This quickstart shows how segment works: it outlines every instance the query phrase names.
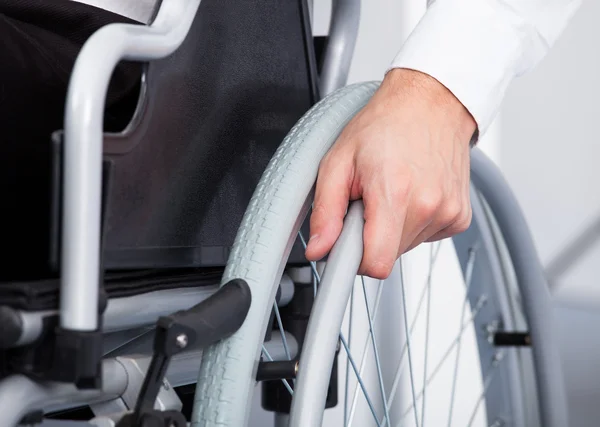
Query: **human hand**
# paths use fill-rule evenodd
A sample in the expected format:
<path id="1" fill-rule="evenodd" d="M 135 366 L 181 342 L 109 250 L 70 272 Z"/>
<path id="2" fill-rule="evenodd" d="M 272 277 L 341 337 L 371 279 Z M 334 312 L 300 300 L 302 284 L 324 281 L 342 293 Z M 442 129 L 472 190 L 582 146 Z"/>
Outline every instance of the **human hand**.
<path id="1" fill-rule="evenodd" d="M 390 274 L 394 263 L 402 254 L 423 242 L 444 239 L 467 229 L 471 220 L 471 210 L 469 196 L 470 150 L 469 144 L 476 127 L 475 121 L 466 109 L 451 92 L 435 79 L 416 70 L 396 69 L 389 72 L 369 103 L 349 122 L 332 148 L 323 159 L 320 165 L 312 214 L 310 221 L 310 238 L 306 251 L 308 260 L 319 260 L 329 252 L 341 232 L 344 217 L 350 200 L 362 199 L 365 207 L 364 250 L 359 273 L 384 280 Z"/>

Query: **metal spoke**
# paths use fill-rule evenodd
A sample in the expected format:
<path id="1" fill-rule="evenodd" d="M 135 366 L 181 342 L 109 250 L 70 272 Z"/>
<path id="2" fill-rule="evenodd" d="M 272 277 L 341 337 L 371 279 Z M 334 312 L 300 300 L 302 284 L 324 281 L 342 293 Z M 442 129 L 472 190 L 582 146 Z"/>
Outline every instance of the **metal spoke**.
<path id="1" fill-rule="evenodd" d="M 482 309 L 488 299 L 484 296 L 480 297 L 471 317 L 463 326 L 459 334 L 453 341 L 447 349 L 444 354 L 444 355 L 433 370 L 431 374 L 428 378 L 424 387 L 428 386 L 435 378 L 440 371 L 442 366 L 449 356 L 454 348 L 457 344 L 460 336 L 466 331 L 467 327 L 471 325 L 479 311 Z M 402 426 L 402 420 L 408 416 L 413 409 L 413 404 L 406 409 L 401 418 L 399 422 L 398 427 Z M 417 401 L 422 396 L 423 390 L 421 390 L 417 396 Z"/>
<path id="2" fill-rule="evenodd" d="M 351 355 L 346 341 L 344 338 L 343 334 L 340 334 L 340 340 L 347 354 L 348 359 L 350 363 L 357 378 L 359 385 L 362 390 L 368 405 L 376 422 L 378 427 L 382 427 L 377 417 L 376 412 L 367 392 L 363 381 L 359 373 L 355 363 Z"/>
<path id="3" fill-rule="evenodd" d="M 370 354 L 369 337 L 367 336 L 364 341 L 362 352 L 361 360 L 359 370 L 360 375 L 362 375 L 364 371 L 366 364 L 366 360 L 369 354 Z M 373 311 L 373 321 L 376 319 L 379 312 L 380 303 L 383 289 L 383 282 L 381 279 L 378 283 L 378 289 L 375 300 Z M 351 425 L 354 418 L 356 407 L 358 400 L 358 392 L 359 390 L 357 386 L 354 391 L 353 396 L 349 419 L 346 425 Z M 381 422 L 385 425 L 385 419 Z"/>
<path id="4" fill-rule="evenodd" d="M 467 329 L 473 322 L 475 318 L 481 309 L 486 304 L 487 298 L 485 295 L 480 297 L 476 306 L 473 311 L 472 315 L 464 325 L 457 336 L 452 342 L 432 372 L 432 373 L 428 379 L 428 384 L 434 378 L 435 374 L 437 374 L 441 368 L 443 364 L 447 359 L 456 345 L 457 345 L 460 338 L 465 332 Z"/>
<path id="5" fill-rule="evenodd" d="M 348 408 L 349 386 L 349 379 L 350 363 L 347 359 L 346 368 L 345 390 L 344 397 L 344 421 L 343 426 L 347 426 L 348 416 Z M 354 284 L 351 291 L 350 302 L 348 322 L 348 342 L 350 348 L 352 339 L 353 310 L 354 306 Z"/>
<path id="6" fill-rule="evenodd" d="M 280 313 L 276 301 L 274 304 L 274 309 L 276 318 L 280 332 L 285 353 L 288 360 L 291 360 L 291 355 L 289 349 L 282 322 Z"/>
<path id="7" fill-rule="evenodd" d="M 424 360 L 423 379 L 423 383 L 425 384 L 427 377 L 428 350 L 429 344 L 430 317 L 431 301 L 431 284 L 434 262 L 434 247 L 432 243 L 430 246 L 430 264 L 426 283 L 427 295 L 426 323 L 425 340 Z M 421 411 L 421 426 L 424 427 L 425 414 L 426 400 L 425 387 L 424 387 Z M 441 242 L 437 248 L 438 252 L 441 245 Z"/>
<path id="8" fill-rule="evenodd" d="M 378 376 L 379 384 L 384 410 L 385 419 L 388 425 L 391 425 L 390 421 L 389 412 L 386 403 L 386 397 L 382 374 L 381 370 L 380 361 L 375 335 L 373 328 L 373 323 L 369 307 L 364 278 L 364 276 L 361 276 L 361 280 L 367 316 L 369 324 L 369 330 L 373 347 L 373 349 Z M 381 281 L 380 284 L 381 287 Z"/>
<path id="9" fill-rule="evenodd" d="M 419 427 L 419 423 L 416 405 L 416 398 L 414 382 L 412 364 L 412 359 L 409 328 L 407 311 L 406 296 L 404 281 L 404 275 L 402 263 L 402 257 L 400 260 L 400 266 L 402 301 L 403 307 L 404 325 L 406 337 L 406 346 L 407 350 L 412 396 L 414 412 L 416 427 Z"/>
<path id="10" fill-rule="evenodd" d="M 502 358 L 502 354 L 500 353 L 494 357 L 494 359 L 492 363 L 486 372 L 483 390 L 481 394 L 478 398 L 474 411 L 470 419 L 470 421 L 467 427 L 471 427 L 473 421 L 477 410 L 479 406 L 483 400 L 491 382 L 495 369 L 499 364 Z M 398 422 L 397 427 L 401 427 L 403 421 L 411 412 L 413 408 L 413 405 L 410 405 L 404 412 L 400 419 L 399 424 Z M 421 398 L 423 390 L 417 395 L 417 400 Z M 428 380 L 428 384 L 433 380 L 434 374 Z"/>
<path id="11" fill-rule="evenodd" d="M 472 279 L 472 275 L 475 261 L 476 248 L 472 248 L 469 252 L 467 263 L 465 270 L 465 274 L 466 290 L 461 311 L 460 330 L 464 321 Z M 448 420 L 448 427 L 451 427 L 456 388 L 457 381 L 461 347 L 461 340 L 462 334 L 460 334 L 456 354 L 451 391 L 451 396 Z"/>
<path id="12" fill-rule="evenodd" d="M 395 373 L 394 378 L 387 401 L 388 408 L 390 408 L 393 401 L 399 385 L 399 381 L 404 368 L 405 356 L 407 348 L 405 343 L 401 351 L 399 363 Z M 412 334 L 416 326 L 417 321 L 421 312 L 421 308 L 425 299 L 427 287 L 425 285 L 422 290 L 419 301 L 417 305 L 417 311 L 413 317 L 409 333 Z"/>
<path id="13" fill-rule="evenodd" d="M 499 352 L 494 357 L 490 366 L 487 371 L 484 381 L 484 386 L 482 392 L 477 400 L 476 404 L 467 427 L 471 427 L 474 421 L 478 409 L 486 395 L 490 384 L 496 371 L 495 369 L 503 358 L 503 353 Z"/>
<path id="14" fill-rule="evenodd" d="M 394 399 L 404 365 L 404 356 L 407 348 L 405 343 L 401 351 L 400 361 L 398 367 L 394 376 L 394 380 L 390 391 L 390 395 L 387 400 L 388 411 Z M 427 279 L 422 287 L 416 310 L 411 323 L 409 333 L 411 336 L 414 330 L 427 294 L 428 284 Z M 435 265 L 441 246 L 441 242 L 437 245 L 431 264 Z"/>
<path id="15" fill-rule="evenodd" d="M 272 362 L 274 360 L 273 359 L 264 345 L 263 343 L 262 347 L 262 351 L 263 355 L 267 358 L 268 361 Z M 282 382 L 291 395 L 293 395 L 293 390 L 290 385 L 287 379 L 281 379 Z"/>
<path id="16" fill-rule="evenodd" d="M 483 308 L 488 298 L 484 295 L 479 298 L 479 299 L 473 310 L 472 315 L 463 325 L 459 333 L 459 336 L 455 337 L 455 338 L 445 352 L 441 359 L 437 364 L 428 378 L 426 383 L 424 386 L 429 384 L 436 376 L 458 342 L 460 334 L 461 336 L 471 324 L 479 312 Z M 402 351 L 400 363 L 396 372 L 392 389 L 389 397 L 388 398 L 388 407 L 390 407 L 394 399 L 395 395 L 403 369 L 405 360 L 404 356 L 406 352 L 406 343 Z M 402 418 L 406 416 L 412 408 L 409 408 L 408 412 L 405 413 Z"/>
<path id="17" fill-rule="evenodd" d="M 311 261 L 310 264 L 311 269 L 313 273 L 314 278 L 313 283 L 313 293 L 316 298 L 318 284 L 320 284 L 320 276 L 318 272 L 316 267 L 316 263 L 313 261 Z M 298 232 L 300 239 L 304 249 L 306 250 L 307 246 L 307 243 L 302 233 L 303 232 Z"/>

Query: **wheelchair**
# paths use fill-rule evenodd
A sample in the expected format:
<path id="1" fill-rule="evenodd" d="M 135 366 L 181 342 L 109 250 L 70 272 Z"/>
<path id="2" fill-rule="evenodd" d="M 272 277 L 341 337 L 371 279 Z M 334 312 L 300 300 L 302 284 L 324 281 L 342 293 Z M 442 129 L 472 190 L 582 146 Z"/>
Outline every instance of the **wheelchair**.
<path id="1" fill-rule="evenodd" d="M 444 242 L 423 245 L 402 258 L 387 282 L 356 277 L 362 254 L 363 207 L 360 201 L 350 204 L 341 235 L 325 263 L 308 263 L 303 255 L 308 214 L 319 163 L 347 122 L 362 108 L 377 88 L 376 81 L 345 86 L 359 21 L 360 0 L 335 0 L 329 37 L 315 39 L 310 30 L 310 4 L 303 0 L 165 0 L 153 2 L 145 23 L 84 4 L 60 0 L 82 25 L 70 48 L 77 54 L 68 80 L 55 87 L 59 120 L 36 105 L 41 120 L 6 115 L 2 125 L 9 130 L 3 177 L 7 249 L 0 278 L 1 348 L 0 425 L 71 425 L 78 420 L 95 426 L 243 427 L 250 424 L 258 395 L 277 427 L 426 425 L 566 427 L 568 414 L 547 286 L 527 226 L 511 191 L 494 165 L 477 148 L 471 152 L 473 222 L 466 232 Z M 430 324 L 432 313 L 455 302 L 457 320 L 441 319 L 450 326 L 436 336 Z M 432 285 L 433 278 L 459 282 L 452 299 L 435 300 L 441 289 Z M 32 19 L 17 5 L 12 18 L 39 28 L 50 19 Z M 419 252 L 426 261 L 421 275 L 405 260 Z M 440 273 L 435 264 L 445 257 L 454 258 L 449 268 L 455 274 Z M 437 393 L 430 388 L 445 375 L 447 380 Z M 467 368 L 459 364 L 471 342 Z M 430 353 L 437 349 L 442 355 L 435 364 Z M 461 388 L 461 380 L 475 376 L 475 381 Z M 44 66 L 56 67 L 46 53 Z M 61 23 L 65 13 L 51 15 Z M 36 141 L 20 141 L 23 134 Z"/>

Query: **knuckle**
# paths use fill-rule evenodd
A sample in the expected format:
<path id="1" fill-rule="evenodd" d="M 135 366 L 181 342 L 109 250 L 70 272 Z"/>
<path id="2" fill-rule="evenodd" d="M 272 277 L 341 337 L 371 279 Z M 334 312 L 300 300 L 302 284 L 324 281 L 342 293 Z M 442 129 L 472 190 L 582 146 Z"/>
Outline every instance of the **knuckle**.
<path id="1" fill-rule="evenodd" d="M 456 222 L 460 220 L 462 216 L 462 208 L 460 202 L 457 200 L 451 200 L 445 203 L 444 208 L 443 214 L 441 220 L 444 225 L 449 225 Z"/>
<path id="2" fill-rule="evenodd" d="M 470 226 L 472 219 L 472 211 L 470 207 L 469 208 L 462 212 L 458 220 L 456 221 L 455 226 L 457 233 L 461 233 L 467 230 Z"/>
<path id="3" fill-rule="evenodd" d="M 440 207 L 442 200 L 442 195 L 440 191 L 432 190 L 422 191 L 417 195 L 416 204 L 416 208 L 418 212 L 421 216 L 427 217 L 431 217 L 436 214 Z"/>

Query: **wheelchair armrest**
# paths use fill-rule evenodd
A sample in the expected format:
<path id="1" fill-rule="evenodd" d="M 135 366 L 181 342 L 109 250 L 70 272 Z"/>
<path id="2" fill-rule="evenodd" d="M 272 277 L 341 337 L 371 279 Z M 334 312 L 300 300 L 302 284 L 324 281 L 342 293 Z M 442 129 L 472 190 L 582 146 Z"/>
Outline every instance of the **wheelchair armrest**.
<path id="1" fill-rule="evenodd" d="M 102 166 L 103 114 L 106 95 L 112 73 L 119 61 L 124 60 L 144 61 L 163 58 L 171 54 L 181 45 L 189 31 L 198 9 L 201 0 L 164 1 L 152 25 L 112 24 L 102 28 L 90 37 L 83 47 L 76 61 L 71 77 L 67 95 L 64 129 L 64 181 L 61 283 L 61 328 L 78 331 L 92 331 L 98 328 L 98 287 L 100 260 L 100 231 Z"/>
<path id="2" fill-rule="evenodd" d="M 332 12 L 330 20 L 330 30 L 328 40 L 325 49 L 320 81 L 320 95 L 324 96 L 346 85 L 349 73 L 359 28 L 360 18 L 361 0 L 334 0 L 332 4 Z"/>

